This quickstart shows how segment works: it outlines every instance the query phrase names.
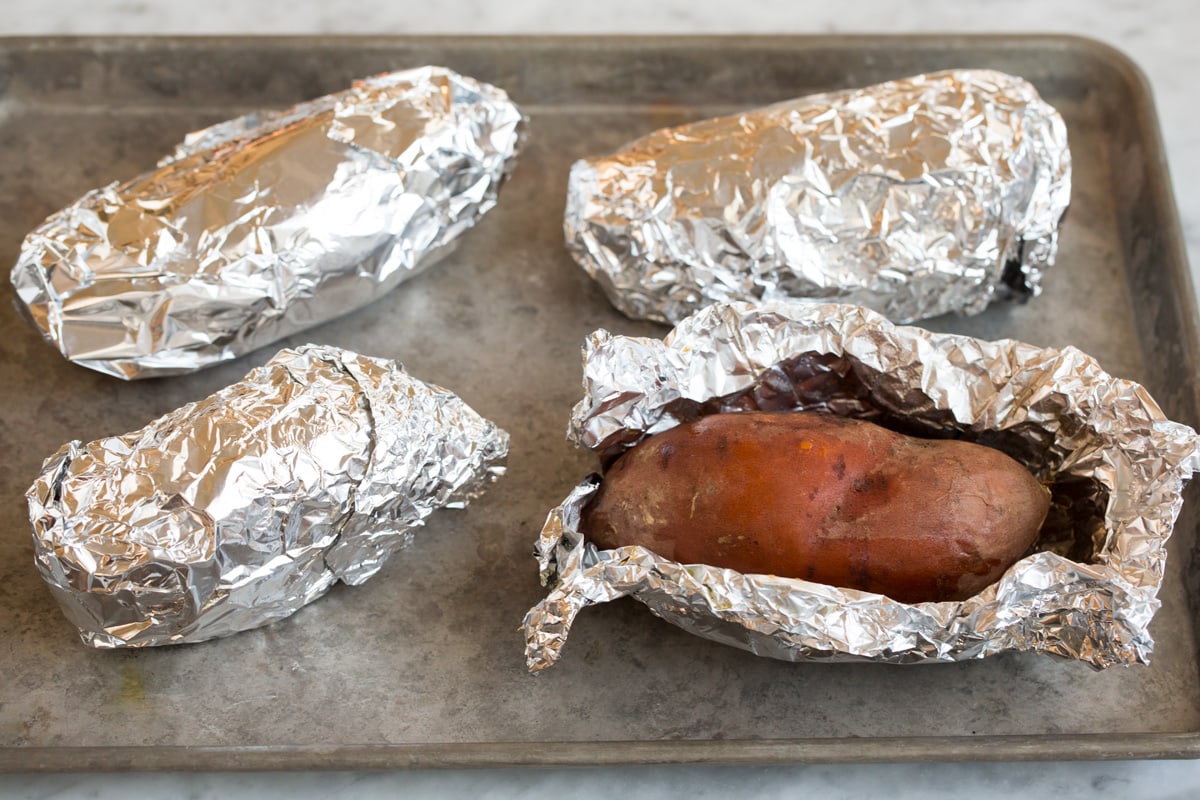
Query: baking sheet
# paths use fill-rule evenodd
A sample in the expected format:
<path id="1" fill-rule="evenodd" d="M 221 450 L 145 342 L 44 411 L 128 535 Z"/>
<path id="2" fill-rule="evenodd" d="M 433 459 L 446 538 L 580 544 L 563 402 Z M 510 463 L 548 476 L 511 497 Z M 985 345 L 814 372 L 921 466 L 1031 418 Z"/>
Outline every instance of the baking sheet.
<path id="1" fill-rule="evenodd" d="M 451 765 L 1174 757 L 1200 755 L 1200 696 L 1194 611 L 1197 492 L 1192 488 L 1172 544 L 1152 666 L 1095 673 L 1083 665 L 1029 655 L 1006 655 L 976 663 L 911 666 L 778 663 L 686 635 L 629 600 L 594 609 L 581 618 L 557 668 L 535 677 L 525 673 L 519 620 L 543 594 L 530 551 L 545 514 L 594 463 L 563 439 L 566 417 L 580 393 L 579 345 L 597 327 L 634 335 L 661 335 L 667 328 L 622 318 L 562 247 L 561 216 L 567 169 L 576 157 L 609 149 L 654 128 L 799 95 L 948 67 L 995 67 L 1029 77 L 1066 118 L 1075 164 L 1075 189 L 1056 266 L 1047 274 L 1044 295 L 1022 307 L 994 307 L 978 317 L 932 319 L 928 327 L 990 338 L 1016 337 L 1038 345 L 1080 345 L 1112 373 L 1145 382 L 1172 418 L 1197 424 L 1196 310 L 1151 101 L 1142 77 L 1119 53 L 1087 40 L 1055 37 L 739 38 L 704 39 L 0 39 L 0 263 L 11 264 L 27 230 L 89 188 L 141 172 L 188 131 L 254 108 L 280 106 L 335 90 L 363 74 L 436 62 L 506 88 L 530 116 L 528 144 L 499 205 L 440 266 L 354 314 L 283 342 L 315 341 L 402 360 L 413 374 L 449 387 L 513 435 L 509 474 L 470 509 L 439 513 L 414 543 L 365 586 L 342 588 L 276 626 L 197 646 L 102 653 L 82 647 L 35 572 L 22 494 L 44 458 L 63 442 L 123 432 L 222 387 L 270 357 L 274 347 L 196 375 L 126 384 L 65 363 L 5 302 L 0 314 L 0 453 L 0 769 L 344 768 Z"/>

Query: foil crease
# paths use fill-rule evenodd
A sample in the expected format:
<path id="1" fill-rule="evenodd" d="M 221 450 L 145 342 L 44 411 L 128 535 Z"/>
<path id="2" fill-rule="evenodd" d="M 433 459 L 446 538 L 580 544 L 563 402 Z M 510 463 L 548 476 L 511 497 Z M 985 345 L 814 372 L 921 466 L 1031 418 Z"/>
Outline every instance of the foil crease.
<path id="1" fill-rule="evenodd" d="M 356 586 L 373 576 L 437 507 L 462 507 L 504 472 L 509 436 L 445 389 L 416 380 L 398 364 L 334 348 L 310 346 L 279 352 L 269 363 L 212 396 L 169 413 L 137 431 L 88 443 L 70 442 L 45 462 L 42 474 L 27 492 L 36 564 L 68 619 L 78 627 L 85 643 L 97 648 L 139 647 L 202 641 L 261 626 L 285 617 L 323 595 L 337 580 Z"/>
<path id="2" fill-rule="evenodd" d="M 656 131 L 609 155 L 577 161 L 571 169 L 563 230 L 569 251 L 625 315 L 673 323 L 711 302 L 804 298 L 865 305 L 901 323 L 950 312 L 977 313 L 996 299 L 1022 300 L 1039 293 L 1044 270 L 1054 262 L 1059 225 L 1071 195 L 1071 160 L 1062 117 L 1025 80 L 993 70 L 953 70 L 903 79 L 861 89 L 809 96 L 736 115 Z"/>
<path id="3" fill-rule="evenodd" d="M 426 67 L 365 78 L 349 89 L 278 112 L 247 115 L 192 134 L 152 172 L 89 192 L 27 235 L 11 277 L 17 294 L 37 328 L 70 361 L 125 379 L 185 373 L 232 358 L 360 307 L 429 266 L 496 203 L 499 187 L 513 166 L 523 116 L 503 91 L 439 67 Z"/>
<path id="4" fill-rule="evenodd" d="M 896 325 L 860 306 L 792 302 L 716 304 L 686 319 L 663 340 L 623 337 L 597 330 L 585 343 L 584 396 L 572 413 L 568 438 L 597 452 L 606 463 L 645 437 L 706 414 L 759 410 L 818 410 L 865 419 L 926 437 L 962 437 L 1001 448 L 1051 486 L 1054 497 L 1087 485 L 1099 511 L 1094 527 L 1081 518 L 1072 534 L 1093 552 L 1083 562 L 1071 559 L 1046 536 L 996 583 L 964 602 L 905 604 L 880 595 L 803 581 L 674 562 L 638 546 L 600 550 L 579 532 L 581 514 L 601 477 L 588 475 L 550 515 L 535 547 L 543 581 L 553 588 L 524 618 L 528 668 L 541 670 L 556 663 L 577 613 L 587 606 L 632 595 L 661 617 L 692 633 L 778 659 L 797 661 L 949 662 L 980 658 L 1004 651 L 1040 652 L 1085 662 L 1095 668 L 1147 662 L 1154 643 L 1147 627 L 1157 610 L 1169 536 L 1182 504 L 1183 485 L 1200 466 L 1200 440 L 1191 428 L 1167 419 L 1141 385 L 1105 374 L 1095 360 L 1074 348 L 1040 348 L 1010 340 L 992 342 Z"/>

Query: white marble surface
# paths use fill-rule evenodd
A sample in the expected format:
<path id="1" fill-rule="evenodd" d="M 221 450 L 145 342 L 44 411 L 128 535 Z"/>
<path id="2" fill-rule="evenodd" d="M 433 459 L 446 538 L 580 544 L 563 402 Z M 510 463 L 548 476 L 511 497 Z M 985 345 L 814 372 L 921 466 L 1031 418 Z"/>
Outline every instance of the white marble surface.
<path id="1" fill-rule="evenodd" d="M 15 35 L 65 34 L 574 33 L 716 33 L 1050 32 L 1089 35 L 1124 49 L 1146 71 L 1154 89 L 1194 276 L 1200 259 L 1200 123 L 1193 81 L 1200 77 L 1200 50 L 1193 42 L 1200 27 L 1200 6 L 1192 0 L 866 0 L 861 2 L 803 3 L 792 0 L 670 0 L 610 0 L 602 4 L 567 3 L 562 0 L 442 0 L 436 3 L 363 0 L 268 2 L 220 0 L 192 3 L 145 0 L 0 0 L 0 33 Z M 962 798 L 1055 797 L 1061 800 L 1102 797 L 1167 799 L 1200 797 L 1200 762 L 1073 762 L 1067 763 L 977 764 L 821 765 L 765 768 L 667 767 L 626 769 L 414 771 L 381 773 L 24 775 L 0 775 L 0 798 L 244 798 L 459 797 L 495 798 L 636 796 L 641 798 L 754 796 L 765 798 Z"/>

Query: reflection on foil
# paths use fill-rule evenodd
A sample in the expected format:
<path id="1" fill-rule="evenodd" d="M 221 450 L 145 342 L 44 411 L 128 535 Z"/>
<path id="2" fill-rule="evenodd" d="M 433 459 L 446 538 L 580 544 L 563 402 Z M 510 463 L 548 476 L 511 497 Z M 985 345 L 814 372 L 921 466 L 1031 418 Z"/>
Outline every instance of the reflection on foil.
<path id="1" fill-rule="evenodd" d="M 138 431 L 85 444 L 71 441 L 45 462 L 43 473 L 27 493 L 37 565 L 69 620 L 77 625 L 85 642 L 97 648 L 136 647 L 201 641 L 263 625 L 288 616 L 325 593 L 337 580 L 356 585 L 373 576 L 392 553 L 405 545 L 430 513 L 440 507 L 461 507 L 504 471 L 509 436 L 448 391 L 412 378 L 397 364 L 333 348 L 310 346 L 280 352 L 267 364 L 216 394 L 167 414 Z"/>
<path id="2" fill-rule="evenodd" d="M 601 479 L 590 475 L 550 514 L 536 547 L 543 580 L 552 590 L 525 618 L 528 665 L 536 671 L 555 664 L 576 614 L 586 606 L 632 594 L 659 616 L 698 635 L 782 660 L 866 660 L 899 663 L 968 660 L 1006 651 L 1040 652 L 1083 661 L 1096 668 L 1147 662 L 1153 643 L 1147 628 L 1158 607 L 1168 539 L 1181 506 L 1183 485 L 1200 466 L 1200 440 L 1190 427 L 1167 420 L 1141 385 L 1107 375 L 1094 360 L 1074 348 L 1044 349 L 1008 340 L 993 342 L 899 326 L 862 307 L 792 301 L 754 306 L 746 303 L 716 304 L 683 321 L 664 341 L 616 336 L 599 330 L 586 342 L 584 370 L 585 395 L 571 417 L 570 437 L 608 461 L 645 437 L 706 414 L 756 410 L 815 409 L 861 418 L 928 437 L 958 436 L 1001 448 L 1052 486 L 1059 506 L 1084 510 L 1072 542 L 1059 531 L 1048 531 L 1035 552 L 1011 567 L 999 581 L 965 602 L 906 604 L 878 595 L 808 582 L 668 561 L 639 546 L 599 550 L 579 533 L 581 512 Z M 1070 560 L 1063 551 L 1090 554 L 1086 563 Z M 1100 524 L 1087 509 L 1103 507 Z"/>
<path id="3" fill-rule="evenodd" d="M 523 115 L 501 90 L 436 66 L 369 77 L 344 91 L 276 113 L 248 115 L 193 134 L 154 170 L 130 181 L 93 190 L 27 235 L 11 277 L 18 296 L 46 338 L 73 362 L 125 379 L 184 373 L 234 357 L 360 307 L 429 265 L 496 203 L 499 187 L 512 167 Z"/>
<path id="4" fill-rule="evenodd" d="M 862 304 L 900 323 L 950 312 L 975 313 L 996 299 L 1024 299 L 1039 292 L 1042 271 L 1054 261 L 1059 224 L 1070 199 L 1071 172 L 1066 130 L 1060 115 L 1023 79 L 987 70 L 957 70 L 904 79 L 862 89 L 811 96 L 736 115 L 653 132 L 610 155 L 577 161 L 570 173 L 564 229 L 568 249 L 621 311 L 632 317 L 675 322 L 711 302 L 803 298 Z"/>

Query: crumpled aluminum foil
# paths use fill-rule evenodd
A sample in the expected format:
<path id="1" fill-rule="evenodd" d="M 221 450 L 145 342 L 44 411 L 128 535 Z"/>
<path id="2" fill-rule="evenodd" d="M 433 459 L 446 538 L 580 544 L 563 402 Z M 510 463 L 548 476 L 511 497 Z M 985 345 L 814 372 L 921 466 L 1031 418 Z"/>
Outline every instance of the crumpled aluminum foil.
<path id="1" fill-rule="evenodd" d="M 1096 668 L 1147 662 L 1153 643 L 1147 628 L 1158 606 L 1168 538 L 1181 507 L 1183 485 L 1200 466 L 1200 439 L 1190 427 L 1167 420 L 1141 385 L 1107 375 L 1093 359 L 1074 348 L 1044 349 L 1009 340 L 993 342 L 899 326 L 862 307 L 794 301 L 756 305 L 738 303 L 714 305 L 683 321 L 664 341 L 594 333 L 585 345 L 584 398 L 573 411 L 568 438 L 599 453 L 606 464 L 645 437 L 703 415 L 748 410 L 820 410 L 873 421 L 927 438 L 959 436 L 1000 448 L 1052 485 L 1053 506 L 1037 547 L 982 593 L 962 602 L 904 604 L 879 595 L 803 581 L 672 562 L 636 545 L 600 551 L 579 533 L 581 512 L 601 479 L 590 475 L 550 514 L 536 547 L 543 580 L 554 584 L 550 592 L 525 618 L 528 666 L 535 671 L 555 664 L 576 615 L 587 606 L 632 594 L 662 618 L 701 636 L 782 660 L 913 662 L 974 660 L 1003 651 L 1035 651 L 1083 661 Z"/>
<path id="2" fill-rule="evenodd" d="M 1069 202 L 1072 166 L 1062 117 L 1023 79 L 988 70 L 954 70 L 797 99 L 741 114 L 656 131 L 609 155 L 575 162 L 570 174 L 563 232 L 570 252 L 623 314 L 673 323 L 711 302 L 805 298 L 865 305 L 899 323 L 950 312 L 977 313 L 995 299 L 1023 299 L 1039 293 L 1042 271 L 1054 261 L 1059 223 Z"/>
<path id="3" fill-rule="evenodd" d="M 247 115 L 192 134 L 156 169 L 125 183 L 98 188 L 51 217 L 27 236 L 11 278 L 18 296 L 45 337 L 73 362 L 125 379 L 184 373 L 232 358 L 364 305 L 428 266 L 496 203 L 499 186 L 513 166 L 523 116 L 503 91 L 440 67 L 425 67 L 368 78 L 343 91 L 280 112 Z"/>
<path id="4" fill-rule="evenodd" d="M 85 444 L 71 441 L 45 462 L 42 474 L 27 493 L 37 566 L 69 620 L 78 626 L 84 642 L 96 648 L 138 647 L 201 641 L 264 625 L 285 617 L 324 594 L 338 580 L 357 586 L 375 574 L 392 553 L 405 545 L 431 512 L 440 507 L 461 507 L 504 472 L 509 436 L 445 389 L 413 379 L 398 364 L 334 348 L 310 346 L 280 351 L 270 362 L 218 393 L 161 417 L 138 431 Z"/>

